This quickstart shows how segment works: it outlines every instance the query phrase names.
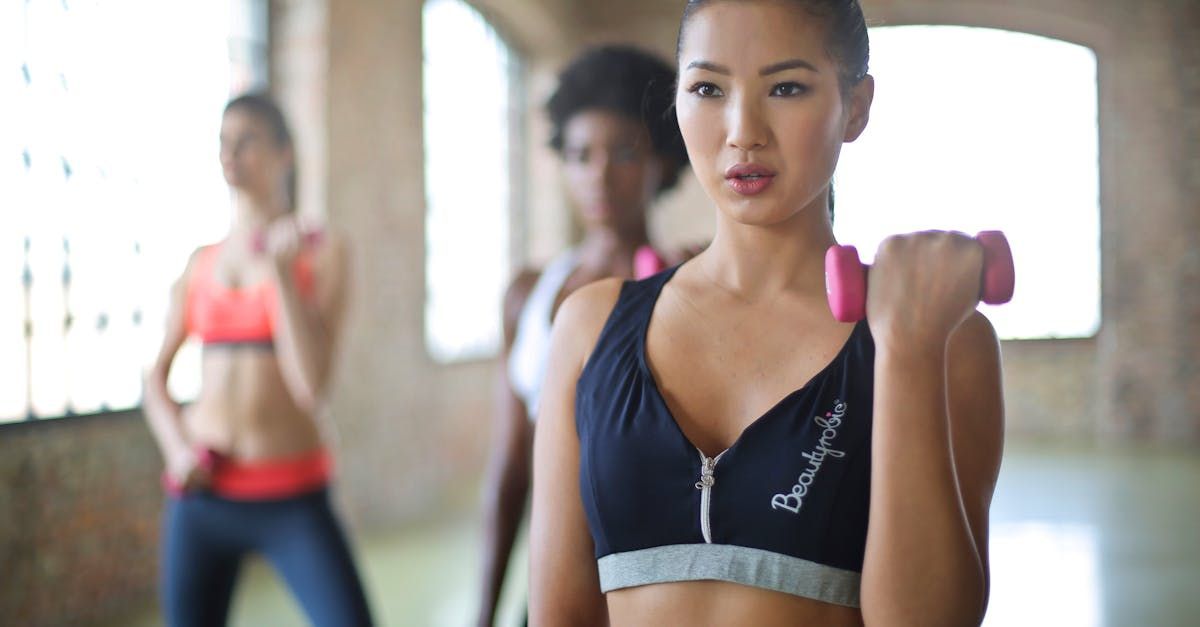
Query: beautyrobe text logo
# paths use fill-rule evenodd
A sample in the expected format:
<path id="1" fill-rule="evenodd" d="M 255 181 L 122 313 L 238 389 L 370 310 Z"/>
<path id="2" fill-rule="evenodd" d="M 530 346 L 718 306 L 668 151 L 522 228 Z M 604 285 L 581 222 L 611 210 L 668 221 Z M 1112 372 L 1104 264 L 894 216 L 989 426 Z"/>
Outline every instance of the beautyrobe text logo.
<path id="1" fill-rule="evenodd" d="M 811 486 L 827 457 L 844 458 L 845 452 L 832 448 L 833 440 L 837 437 L 846 409 L 846 403 L 837 400 L 832 411 L 823 416 L 814 417 L 815 424 L 823 429 L 822 433 L 814 450 L 802 454 L 808 461 L 808 466 L 799 476 L 796 483 L 792 487 L 790 493 L 773 495 L 771 502 L 772 509 L 785 510 L 794 514 L 798 514 Z"/>

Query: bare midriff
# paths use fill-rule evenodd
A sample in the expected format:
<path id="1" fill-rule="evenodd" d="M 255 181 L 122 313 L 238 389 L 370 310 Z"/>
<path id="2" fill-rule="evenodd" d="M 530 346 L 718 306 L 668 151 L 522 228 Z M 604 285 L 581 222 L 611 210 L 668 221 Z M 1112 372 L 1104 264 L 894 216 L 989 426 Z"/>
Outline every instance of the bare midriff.
<path id="1" fill-rule="evenodd" d="M 857 627 L 863 625 L 861 612 L 857 609 L 830 604 L 780 592 L 721 581 L 698 581 L 662 583 L 610 591 L 606 596 L 610 622 L 615 627 L 631 627 L 669 625 L 707 626 L 806 627 Z"/>
<path id="2" fill-rule="evenodd" d="M 283 380 L 274 351 L 267 347 L 219 345 L 205 348 L 202 363 L 202 385 L 198 399 L 183 411 L 184 428 L 189 440 L 197 447 L 207 447 L 235 459 L 246 461 L 279 459 L 302 455 L 321 446 L 320 432 L 313 416 L 296 405 Z"/>

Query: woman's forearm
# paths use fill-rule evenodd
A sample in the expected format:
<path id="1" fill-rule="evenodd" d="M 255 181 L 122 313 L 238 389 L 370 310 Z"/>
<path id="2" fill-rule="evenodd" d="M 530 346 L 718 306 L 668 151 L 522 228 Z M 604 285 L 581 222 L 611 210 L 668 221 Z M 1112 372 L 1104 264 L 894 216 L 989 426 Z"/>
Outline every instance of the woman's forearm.
<path id="1" fill-rule="evenodd" d="M 483 516 L 484 520 L 479 609 L 477 617 L 477 625 L 491 627 L 515 541 L 525 509 L 530 490 L 533 430 L 526 407 L 513 391 L 503 364 L 507 363 L 507 350 L 497 376 L 494 389 L 496 404 L 492 428 L 490 453 L 483 484 Z"/>
<path id="2" fill-rule="evenodd" d="M 308 310 L 302 301 L 289 271 L 276 269 L 275 282 L 278 288 L 279 314 L 274 333 L 275 347 L 284 379 L 297 403 L 308 410 L 314 410 L 319 403 L 328 377 L 330 358 L 329 333 L 320 320 Z"/>
<path id="3" fill-rule="evenodd" d="M 881 346 L 876 356 L 870 518 L 863 578 L 863 612 L 867 625 L 971 625 L 979 623 L 983 602 L 984 581 L 981 562 L 969 526 L 955 473 L 947 402 L 946 355 L 944 347 L 930 350 L 895 350 Z"/>
<path id="4" fill-rule="evenodd" d="M 490 463 L 484 483 L 484 520 L 481 595 L 478 624 L 491 625 L 502 588 L 515 540 L 525 508 L 529 492 L 530 472 L 530 452 L 527 447 L 520 454 L 512 451 L 502 454 Z"/>
<path id="5" fill-rule="evenodd" d="M 181 406 L 171 398 L 167 388 L 167 374 L 156 367 L 145 377 L 143 414 L 164 458 L 170 459 L 189 447 L 181 421 Z"/>

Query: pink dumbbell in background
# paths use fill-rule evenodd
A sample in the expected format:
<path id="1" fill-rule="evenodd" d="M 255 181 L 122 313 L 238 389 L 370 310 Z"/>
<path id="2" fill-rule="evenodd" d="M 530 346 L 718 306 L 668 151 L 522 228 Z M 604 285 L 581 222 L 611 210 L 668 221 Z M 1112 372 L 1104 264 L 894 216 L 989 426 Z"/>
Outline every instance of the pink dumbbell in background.
<path id="1" fill-rule="evenodd" d="M 635 253 L 633 265 L 634 267 L 634 278 L 640 280 L 649 277 L 665 269 L 666 263 L 656 251 L 650 246 L 646 245 L 638 248 Z"/>
<path id="2" fill-rule="evenodd" d="M 825 260 L 827 293 L 830 307 L 835 318 L 843 322 L 855 322 L 865 317 L 868 266 L 861 263 L 856 247 L 835 245 L 828 249 Z M 1013 259 L 1007 239 L 1001 231 L 982 231 L 974 238 L 982 245 L 984 253 L 980 295 L 980 300 L 988 304 L 1002 304 L 1011 300 L 1014 288 L 1015 274 Z"/>

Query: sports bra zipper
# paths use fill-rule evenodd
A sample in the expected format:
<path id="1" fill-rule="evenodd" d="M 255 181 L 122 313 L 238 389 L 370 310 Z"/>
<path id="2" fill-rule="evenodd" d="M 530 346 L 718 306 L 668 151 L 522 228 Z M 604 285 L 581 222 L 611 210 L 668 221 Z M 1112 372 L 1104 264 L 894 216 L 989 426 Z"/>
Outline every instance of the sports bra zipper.
<path id="1" fill-rule="evenodd" d="M 701 490 L 700 521 L 703 538 L 705 543 L 712 544 L 710 515 L 711 495 L 712 488 L 715 483 L 715 465 L 724 454 L 724 451 L 713 458 L 707 457 L 703 452 L 698 450 L 702 463 L 700 480 L 695 483 L 695 488 Z"/>

